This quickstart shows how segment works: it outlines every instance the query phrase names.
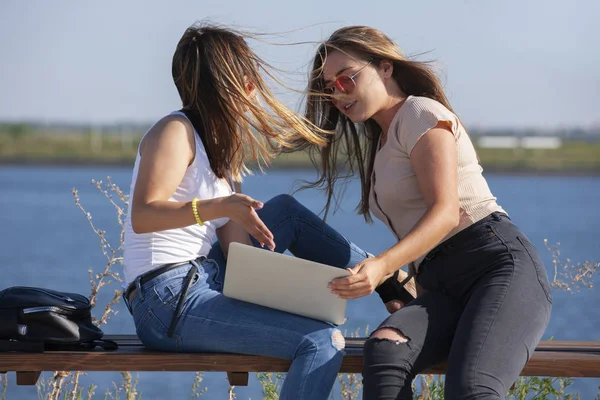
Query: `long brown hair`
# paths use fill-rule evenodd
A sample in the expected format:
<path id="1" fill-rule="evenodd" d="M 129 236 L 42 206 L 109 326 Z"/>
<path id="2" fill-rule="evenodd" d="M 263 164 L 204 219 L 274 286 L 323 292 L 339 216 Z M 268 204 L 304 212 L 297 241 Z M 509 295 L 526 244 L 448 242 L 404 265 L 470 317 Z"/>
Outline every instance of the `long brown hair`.
<path id="1" fill-rule="evenodd" d="M 306 118 L 291 111 L 276 99 L 267 87 L 259 69 L 268 73 L 270 66 L 255 54 L 248 45 L 243 34 L 231 29 L 204 23 L 196 23 L 185 31 L 176 48 L 172 63 L 172 76 L 182 102 L 182 110 L 191 120 L 206 149 L 212 170 L 220 178 L 231 177 L 238 182 L 249 171 L 247 163 L 256 163 L 260 167 L 267 165 L 277 151 L 299 140 L 317 146 L 325 145 L 327 134 L 310 123 Z M 249 82 L 255 87 L 256 99 L 248 96 L 245 85 Z"/>
<path id="2" fill-rule="evenodd" d="M 372 221 L 369 210 L 369 197 L 374 160 L 377 151 L 376 146 L 381 133 L 380 127 L 371 119 L 356 125 L 323 97 L 324 82 L 322 71 L 328 52 L 341 51 L 371 62 L 377 66 L 381 60 L 387 60 L 393 63 L 393 77 L 402 91 L 407 95 L 423 96 L 436 100 L 452 111 L 439 79 L 427 63 L 407 59 L 396 44 L 387 36 L 377 29 L 365 26 L 352 26 L 342 28 L 334 32 L 329 39 L 320 45 L 312 65 L 306 97 L 306 117 L 318 127 L 324 130 L 334 131 L 334 135 L 325 136 L 328 145 L 316 147 L 306 141 L 298 140 L 295 149 L 307 149 L 315 167 L 321 172 L 318 180 L 306 186 L 311 188 L 320 187 L 325 190 L 327 199 L 325 210 L 326 217 L 336 194 L 333 188 L 339 179 L 355 177 L 357 171 L 361 184 L 361 200 L 355 209 L 368 223 Z"/>

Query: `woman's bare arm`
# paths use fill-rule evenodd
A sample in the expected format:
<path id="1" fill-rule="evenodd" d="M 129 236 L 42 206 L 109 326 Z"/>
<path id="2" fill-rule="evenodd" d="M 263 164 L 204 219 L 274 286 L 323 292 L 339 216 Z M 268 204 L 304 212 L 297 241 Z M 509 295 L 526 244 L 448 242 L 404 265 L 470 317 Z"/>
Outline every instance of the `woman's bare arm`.
<path id="1" fill-rule="evenodd" d="M 131 215 L 132 227 L 135 233 L 145 233 L 184 227 L 196 223 L 190 202 L 178 202 L 168 201 L 179 185 L 194 156 L 195 143 L 194 130 L 188 120 L 181 116 L 171 115 L 158 122 L 146 135 L 140 147 L 141 158 L 132 200 Z M 198 201 L 197 205 L 200 218 L 204 221 L 227 217 L 241 225 L 260 242 L 274 248 L 273 237 L 254 210 L 262 207 L 262 203 L 242 194 Z"/>

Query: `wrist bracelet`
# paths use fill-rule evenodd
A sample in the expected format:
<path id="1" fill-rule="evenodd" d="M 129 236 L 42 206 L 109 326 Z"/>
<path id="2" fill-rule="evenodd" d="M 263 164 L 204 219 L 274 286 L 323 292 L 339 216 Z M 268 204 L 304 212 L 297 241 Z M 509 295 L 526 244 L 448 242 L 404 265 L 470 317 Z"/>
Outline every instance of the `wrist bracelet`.
<path id="1" fill-rule="evenodd" d="M 192 201 L 192 208 L 195 219 L 197 223 L 201 226 L 205 225 L 204 224 L 204 222 L 200 219 L 197 208 L 197 203 L 199 200 L 198 198 L 194 198 Z"/>

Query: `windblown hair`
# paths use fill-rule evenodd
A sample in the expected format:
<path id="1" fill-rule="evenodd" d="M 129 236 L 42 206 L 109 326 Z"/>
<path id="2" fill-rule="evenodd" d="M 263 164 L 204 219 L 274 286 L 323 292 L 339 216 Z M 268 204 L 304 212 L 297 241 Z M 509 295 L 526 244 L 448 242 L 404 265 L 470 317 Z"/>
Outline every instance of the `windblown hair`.
<path id="1" fill-rule="evenodd" d="M 305 186 L 311 188 L 319 187 L 325 190 L 327 199 L 325 210 L 326 217 L 335 196 L 334 186 L 338 180 L 353 177 L 357 171 L 361 184 L 361 199 L 355 210 L 368 222 L 372 222 L 369 207 L 369 197 L 373 167 L 378 140 L 381 134 L 381 128 L 371 119 L 359 124 L 355 124 L 336 108 L 323 94 L 325 84 L 322 73 L 327 54 L 334 51 L 340 51 L 362 60 L 371 61 L 373 65 L 378 65 L 383 59 L 393 63 L 393 77 L 402 91 L 407 95 L 423 96 L 436 100 L 452 111 L 439 79 L 427 63 L 407 59 L 396 44 L 387 36 L 377 29 L 364 26 L 351 26 L 342 28 L 334 32 L 329 39 L 320 45 L 312 64 L 306 96 L 306 118 L 321 129 L 335 134 L 322 137 L 327 141 L 327 146 L 314 146 L 306 140 L 299 140 L 296 144 L 295 150 L 308 150 L 314 165 L 320 172 L 319 179 Z"/>
<path id="2" fill-rule="evenodd" d="M 243 34 L 230 29 L 206 24 L 194 24 L 185 31 L 176 48 L 172 63 L 172 76 L 182 102 L 182 111 L 189 117 L 207 152 L 212 170 L 220 178 L 230 177 L 239 182 L 249 171 L 248 164 L 254 163 L 261 167 L 268 164 L 270 160 L 280 149 L 288 147 L 294 142 L 301 141 L 318 146 L 325 145 L 327 133 L 314 126 L 303 116 L 293 112 L 277 100 L 268 88 L 259 70 L 263 69 L 267 74 L 270 67 L 250 49 Z M 246 88 L 247 82 L 255 86 L 255 96 L 248 95 Z"/>

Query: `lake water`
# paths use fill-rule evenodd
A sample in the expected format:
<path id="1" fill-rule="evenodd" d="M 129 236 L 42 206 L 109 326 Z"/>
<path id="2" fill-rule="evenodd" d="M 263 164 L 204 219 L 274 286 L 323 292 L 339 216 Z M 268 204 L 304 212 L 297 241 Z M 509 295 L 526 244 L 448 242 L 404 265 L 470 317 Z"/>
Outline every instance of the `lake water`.
<path id="1" fill-rule="evenodd" d="M 88 294 L 90 289 L 88 270 L 102 271 L 106 260 L 100 249 L 99 240 L 90 228 L 87 219 L 74 204 L 71 188 L 77 188 L 83 205 L 90 212 L 97 227 L 107 231 L 112 243 L 117 243 L 119 228 L 113 208 L 91 183 L 91 179 L 104 180 L 108 176 L 127 193 L 131 174 L 129 168 L 103 167 L 34 167 L 0 166 L 0 229 L 1 239 L 0 264 L 1 268 L 0 289 L 16 285 L 39 286 Z M 544 238 L 552 245 L 560 243 L 561 258 L 576 263 L 588 260 L 600 262 L 600 176 L 540 176 L 487 174 L 488 182 L 499 202 L 539 249 L 545 261 L 549 277 L 553 276 L 551 256 L 544 248 Z M 544 338 L 600 341 L 600 288 L 582 288 L 579 293 L 554 292 L 553 314 Z M 359 199 L 358 182 L 351 182 L 346 190 L 340 210 L 329 218 L 328 222 L 354 242 L 372 253 L 377 253 L 393 245 L 393 238 L 382 224 L 367 225 L 352 212 Z M 189 398 L 194 373 L 159 373 L 139 373 L 139 390 L 145 400 L 172 398 Z M 279 193 L 290 193 L 298 179 L 314 179 L 313 171 L 271 171 L 266 175 L 250 176 L 244 184 L 244 191 L 251 196 L 264 201 Z M 348 303 L 348 322 L 340 328 L 351 333 L 373 329 L 388 315 L 376 294 Z M 225 373 L 205 373 L 202 384 L 209 389 L 202 398 L 213 399 L 226 399 L 228 385 Z M 122 303 L 116 306 L 118 313 L 103 328 L 106 333 L 134 333 L 132 320 Z M 119 373 L 90 373 L 82 379 L 84 387 L 94 382 L 98 387 L 95 398 L 104 398 L 104 391 L 120 380 Z M 10 374 L 7 399 L 37 399 L 36 388 L 15 386 L 14 374 Z M 600 379 L 578 379 L 572 391 L 579 391 L 583 399 L 592 399 L 599 391 Z M 296 197 L 310 209 L 320 212 L 325 198 L 318 191 L 297 192 Z M 237 399 L 262 399 L 259 383 L 251 377 L 250 387 L 236 387 Z M 103 288 L 99 297 L 99 305 L 105 305 L 118 287 L 116 283 Z M 340 398 L 339 391 L 334 390 L 334 398 Z"/>

